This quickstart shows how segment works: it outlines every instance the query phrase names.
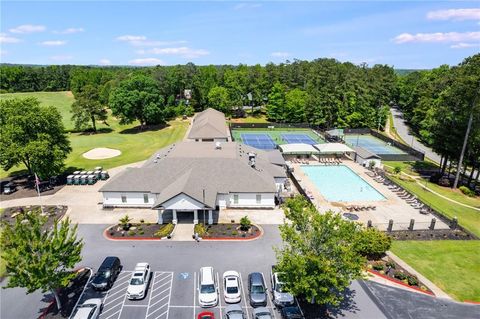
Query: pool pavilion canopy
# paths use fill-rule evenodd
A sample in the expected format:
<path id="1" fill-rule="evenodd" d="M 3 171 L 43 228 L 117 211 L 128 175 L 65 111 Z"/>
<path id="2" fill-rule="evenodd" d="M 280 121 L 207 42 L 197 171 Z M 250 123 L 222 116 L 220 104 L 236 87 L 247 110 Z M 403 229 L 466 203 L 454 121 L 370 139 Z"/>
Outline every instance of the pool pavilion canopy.
<path id="1" fill-rule="evenodd" d="M 326 143 L 324 144 L 318 144 L 314 145 L 315 148 L 319 150 L 320 154 L 336 154 L 351 153 L 355 153 L 355 151 L 351 148 L 344 144 L 340 143 Z"/>

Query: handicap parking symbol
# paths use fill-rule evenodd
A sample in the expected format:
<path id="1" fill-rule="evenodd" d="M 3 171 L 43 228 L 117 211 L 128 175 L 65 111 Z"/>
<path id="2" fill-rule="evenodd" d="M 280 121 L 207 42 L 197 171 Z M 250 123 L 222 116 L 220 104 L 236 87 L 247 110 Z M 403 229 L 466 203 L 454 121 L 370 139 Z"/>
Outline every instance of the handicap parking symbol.
<path id="1" fill-rule="evenodd" d="M 189 273 L 187 272 L 183 272 L 179 274 L 181 279 L 185 280 L 189 277 Z"/>

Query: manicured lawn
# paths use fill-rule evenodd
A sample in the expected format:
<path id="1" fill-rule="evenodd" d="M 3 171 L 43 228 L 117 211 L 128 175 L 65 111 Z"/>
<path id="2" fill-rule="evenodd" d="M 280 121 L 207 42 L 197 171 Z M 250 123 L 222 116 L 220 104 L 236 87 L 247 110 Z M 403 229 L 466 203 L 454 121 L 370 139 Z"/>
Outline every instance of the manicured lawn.
<path id="1" fill-rule="evenodd" d="M 138 129 L 138 122 L 127 125 L 120 125 L 118 120 L 110 114 L 107 120 L 107 125 L 97 121 L 97 126 L 99 133 L 95 134 L 72 132 L 68 133 L 70 139 L 72 150 L 65 163 L 66 167 L 89 170 L 97 166 L 101 166 L 106 169 L 139 161 L 144 160 L 151 156 L 155 151 L 163 147 L 183 139 L 189 124 L 189 120 L 184 120 L 178 119 L 168 122 L 166 126 L 151 127 L 142 131 Z M 0 97 L 7 96 L 32 96 L 49 97 L 49 101 L 56 101 L 61 104 L 56 105 L 61 111 L 64 122 L 74 126 L 70 121 L 70 108 L 73 98 L 67 103 L 68 92 L 39 92 L 37 93 L 24 93 L 2 94 Z M 94 148 L 105 147 L 121 150 L 122 154 L 114 158 L 99 160 L 90 160 L 83 157 L 82 154 Z M 0 178 L 24 172 L 25 168 L 22 164 L 6 172 L 0 168 Z"/>
<path id="2" fill-rule="evenodd" d="M 391 170 L 397 166 L 401 168 L 401 171 L 409 175 L 417 176 L 419 175 L 416 169 L 422 170 L 434 170 L 438 168 L 438 166 L 437 165 L 430 162 L 422 161 L 387 161 L 383 162 L 385 166 L 389 166 L 386 169 Z"/>
<path id="3" fill-rule="evenodd" d="M 390 176 L 394 181 L 410 192 L 416 195 L 419 199 L 433 208 L 440 213 L 450 218 L 457 217 L 460 225 L 466 228 L 466 229 L 480 237 L 480 212 L 476 210 L 459 205 L 442 198 L 431 192 L 423 188 L 414 181 L 406 181 L 394 176 Z M 428 183 L 426 187 L 430 187 L 433 183 Z"/>
<path id="4" fill-rule="evenodd" d="M 70 112 L 72 103 L 74 102 L 74 98 L 72 92 L 66 91 L 64 92 L 34 92 L 16 93 L 12 93 L 0 94 L 0 100 L 4 99 L 13 98 L 18 98 L 35 97 L 40 101 L 41 105 L 48 106 L 55 106 L 58 110 L 62 116 L 63 120 L 66 130 L 73 130 L 74 126 L 71 120 L 71 114 Z"/>
<path id="5" fill-rule="evenodd" d="M 390 250 L 423 275 L 433 282 L 441 289 L 457 300 L 464 301 L 466 300 L 480 302 L 480 241 L 394 241 Z"/>

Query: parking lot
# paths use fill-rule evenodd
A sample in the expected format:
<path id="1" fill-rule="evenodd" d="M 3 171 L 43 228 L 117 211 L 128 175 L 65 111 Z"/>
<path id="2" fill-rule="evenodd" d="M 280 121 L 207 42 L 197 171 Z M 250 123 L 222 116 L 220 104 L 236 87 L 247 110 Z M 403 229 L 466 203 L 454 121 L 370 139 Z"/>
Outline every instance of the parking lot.
<path id="1" fill-rule="evenodd" d="M 125 295 L 132 272 L 127 270 L 121 272 L 111 289 L 106 292 L 97 292 L 88 286 L 81 301 L 97 297 L 103 298 L 103 308 L 100 318 L 105 319 L 143 318 L 148 319 L 187 318 L 197 318 L 197 315 L 203 311 L 212 311 L 217 318 L 223 318 L 224 310 L 227 305 L 224 301 L 223 296 L 222 278 L 223 272 L 231 268 L 220 271 L 215 270 L 215 274 L 219 287 L 219 302 L 217 306 L 210 308 L 203 308 L 199 306 L 197 289 L 199 277 L 197 271 L 191 272 L 152 271 L 146 296 L 141 300 L 128 300 Z M 252 313 L 253 309 L 248 302 L 247 281 L 248 273 L 240 273 L 242 299 L 240 304 L 244 310 L 247 319 L 253 318 Z M 267 306 L 271 311 L 275 319 L 281 317 L 273 305 L 271 291 L 268 291 L 269 298 Z M 264 273 L 265 281 L 270 289 L 269 274 Z"/>

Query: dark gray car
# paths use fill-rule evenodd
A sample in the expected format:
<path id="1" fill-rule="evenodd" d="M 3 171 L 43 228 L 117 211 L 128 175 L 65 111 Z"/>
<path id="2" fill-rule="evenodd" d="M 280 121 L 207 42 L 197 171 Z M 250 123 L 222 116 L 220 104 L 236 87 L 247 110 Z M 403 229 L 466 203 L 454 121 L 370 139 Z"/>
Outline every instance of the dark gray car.
<path id="1" fill-rule="evenodd" d="M 267 304 L 267 291 L 264 278 L 262 274 L 257 272 L 248 275 L 248 287 L 250 303 L 252 307 L 265 307 Z"/>

